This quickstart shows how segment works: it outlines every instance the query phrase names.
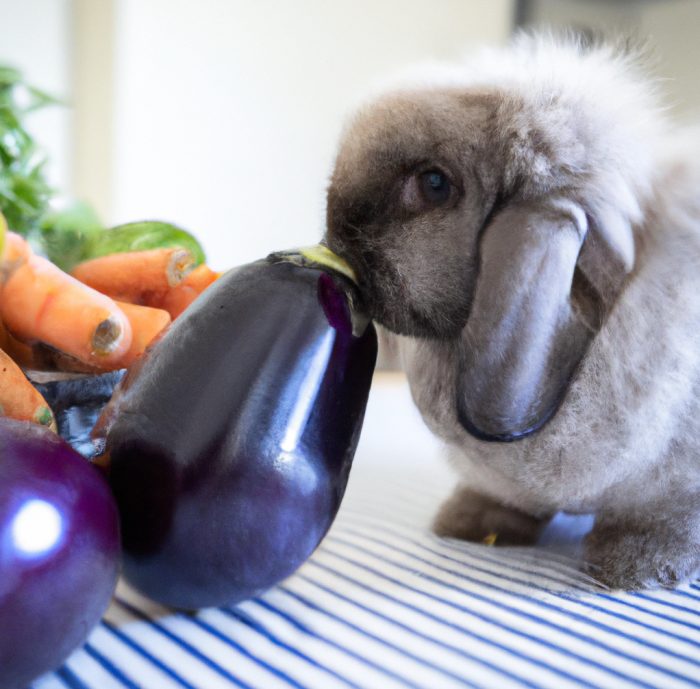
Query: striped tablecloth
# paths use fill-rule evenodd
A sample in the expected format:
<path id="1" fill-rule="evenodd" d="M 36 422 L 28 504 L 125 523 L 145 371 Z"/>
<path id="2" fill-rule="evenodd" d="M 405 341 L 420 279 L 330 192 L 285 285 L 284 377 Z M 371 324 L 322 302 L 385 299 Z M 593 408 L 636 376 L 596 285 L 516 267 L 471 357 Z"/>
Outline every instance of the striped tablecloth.
<path id="1" fill-rule="evenodd" d="M 700 581 L 671 592 L 613 594 L 593 592 L 568 556 L 576 549 L 575 531 L 584 532 L 591 520 L 558 517 L 539 548 L 496 548 L 439 539 L 429 533 L 430 519 L 454 482 L 435 442 L 411 404 L 405 380 L 399 374 L 377 374 L 365 427 L 344 503 L 335 524 L 315 554 L 297 573 L 265 595 L 232 608 L 207 609 L 191 616 L 155 605 L 121 583 L 103 621 L 61 669 L 36 681 L 33 689 L 192 688 L 200 689 L 301 687 L 319 689 L 352 688 L 549 687 L 700 687 Z"/>

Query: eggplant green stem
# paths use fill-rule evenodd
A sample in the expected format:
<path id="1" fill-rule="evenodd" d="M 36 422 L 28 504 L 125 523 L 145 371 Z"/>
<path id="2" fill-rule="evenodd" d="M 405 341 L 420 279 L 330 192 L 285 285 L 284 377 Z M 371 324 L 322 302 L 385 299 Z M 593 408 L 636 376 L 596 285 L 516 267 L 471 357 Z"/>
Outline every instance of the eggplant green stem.
<path id="1" fill-rule="evenodd" d="M 350 310 L 353 332 L 354 336 L 361 337 L 371 320 L 371 316 L 366 310 L 358 288 L 358 281 L 355 271 L 340 257 L 335 254 L 324 245 L 315 245 L 292 250 L 272 253 L 266 259 L 273 261 L 287 261 L 302 267 L 326 270 L 339 276 L 340 280 L 347 279 L 343 288 Z"/>
<path id="2" fill-rule="evenodd" d="M 358 284 L 356 273 L 345 260 L 338 256 L 325 246 L 320 244 L 282 252 L 276 252 L 270 256 L 285 259 L 302 266 L 315 266 L 328 268 L 347 277 L 356 285 Z"/>

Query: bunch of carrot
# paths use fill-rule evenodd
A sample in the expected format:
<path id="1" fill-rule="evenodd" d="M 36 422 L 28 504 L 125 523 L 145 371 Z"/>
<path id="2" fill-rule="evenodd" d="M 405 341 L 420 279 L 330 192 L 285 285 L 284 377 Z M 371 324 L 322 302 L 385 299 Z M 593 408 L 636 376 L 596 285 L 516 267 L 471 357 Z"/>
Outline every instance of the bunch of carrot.
<path id="1" fill-rule="evenodd" d="M 127 367 L 144 352 L 149 342 L 181 314 L 198 295 L 219 276 L 203 264 L 193 269 L 194 257 L 188 249 L 169 248 L 113 254 L 78 263 L 69 275 L 46 259 L 33 253 L 29 245 L 20 235 L 7 231 L 0 259 L 0 416 L 36 421 L 55 428 L 55 420 L 47 404 L 20 369 L 77 371 L 97 373 Z"/>

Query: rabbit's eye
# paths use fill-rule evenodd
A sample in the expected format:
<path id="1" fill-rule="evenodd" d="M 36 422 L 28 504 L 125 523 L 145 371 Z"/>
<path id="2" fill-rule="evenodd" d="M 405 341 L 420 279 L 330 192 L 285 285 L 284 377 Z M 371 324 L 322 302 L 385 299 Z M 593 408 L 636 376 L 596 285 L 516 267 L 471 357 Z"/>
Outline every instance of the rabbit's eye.
<path id="1" fill-rule="evenodd" d="M 426 200 L 433 205 L 443 205 L 450 199 L 452 186 L 448 178 L 442 172 L 435 170 L 430 170 L 420 174 L 420 184 L 421 190 Z"/>
<path id="2" fill-rule="evenodd" d="M 444 208 L 452 205 L 460 198 L 459 189 L 445 173 L 435 168 L 422 171 L 415 171 L 403 180 L 400 197 L 404 207 L 411 212 L 424 212 L 436 208 Z"/>

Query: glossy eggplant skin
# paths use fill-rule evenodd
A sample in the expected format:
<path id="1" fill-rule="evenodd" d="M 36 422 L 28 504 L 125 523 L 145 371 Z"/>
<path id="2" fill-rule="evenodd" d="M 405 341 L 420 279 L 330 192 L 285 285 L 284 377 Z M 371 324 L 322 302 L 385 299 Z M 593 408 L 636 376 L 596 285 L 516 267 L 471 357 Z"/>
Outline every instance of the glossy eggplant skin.
<path id="1" fill-rule="evenodd" d="M 119 519 L 116 505 L 105 477 L 52 431 L 35 423 L 0 418 L 0 688 L 21 689 L 41 674 L 57 668 L 74 649 L 82 643 L 107 608 L 118 578 L 120 559 Z"/>
<path id="2" fill-rule="evenodd" d="M 341 502 L 359 436 L 376 358 L 377 338 L 371 323 L 360 337 L 354 336 L 346 296 L 339 287 L 342 280 L 315 269 L 282 262 L 260 261 L 227 273 L 211 286 L 156 344 L 136 374 L 127 373 L 115 412 L 108 407 L 104 413 L 114 418 L 106 439 L 111 485 L 120 509 L 124 554 L 123 572 L 128 582 L 156 601 L 187 609 L 232 604 L 257 595 L 292 573 L 308 558 L 330 527 Z"/>

